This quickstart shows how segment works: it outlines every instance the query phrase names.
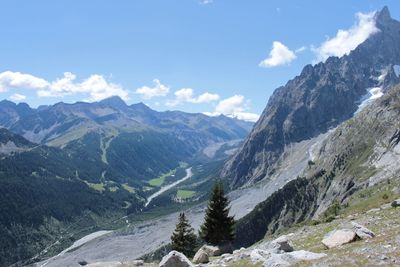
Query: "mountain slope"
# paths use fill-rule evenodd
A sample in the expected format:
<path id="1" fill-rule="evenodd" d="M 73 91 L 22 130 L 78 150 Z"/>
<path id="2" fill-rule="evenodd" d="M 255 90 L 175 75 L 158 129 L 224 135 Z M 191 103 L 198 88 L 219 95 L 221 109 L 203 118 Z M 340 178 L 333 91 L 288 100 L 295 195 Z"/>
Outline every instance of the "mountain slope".
<path id="1" fill-rule="evenodd" d="M 370 37 L 349 54 L 339 58 L 330 56 L 325 63 L 320 63 L 314 66 L 307 65 L 299 75 L 285 85 L 275 90 L 268 102 L 267 106 L 242 147 L 226 164 L 222 172 L 222 176 L 229 179 L 232 187 L 237 187 L 264 179 L 275 172 L 277 162 L 287 147 L 291 144 L 314 137 L 329 130 L 344 121 L 350 119 L 357 110 L 363 96 L 367 95 L 369 88 L 379 87 L 384 92 L 393 85 L 400 81 L 393 68 L 396 64 L 400 64 L 400 23 L 390 17 L 388 9 L 386 7 L 375 15 L 376 26 L 380 30 Z"/>
<path id="2" fill-rule="evenodd" d="M 290 182 L 273 194 L 265 201 L 261 203 L 248 215 L 239 221 L 237 228 L 237 246 L 244 246 L 250 245 L 263 238 L 267 234 L 273 233 L 309 219 L 321 220 L 330 215 L 327 210 L 352 204 L 351 200 L 355 193 L 370 187 L 378 186 L 382 184 L 399 183 L 400 168 L 398 164 L 400 157 L 400 124 L 398 120 L 400 113 L 400 85 L 392 89 L 381 99 L 367 107 L 353 118 L 343 123 L 332 133 L 328 137 L 321 146 L 315 160 L 301 176 L 301 177 Z"/>
<path id="3" fill-rule="evenodd" d="M 65 236 L 64 241 L 69 242 L 77 232 L 82 231 L 88 227 L 96 229 L 101 221 L 105 221 L 124 216 L 127 212 L 126 207 L 128 202 L 131 209 L 143 206 L 137 194 L 133 194 L 117 184 L 113 184 L 114 189 L 106 185 L 101 191 L 85 180 L 77 176 L 76 160 L 61 149 L 34 144 L 4 129 L 0 129 L 0 139 L 2 143 L 5 138 L 7 143 L 11 142 L 21 149 L 16 152 L 0 155 L 0 201 L 1 205 L 0 222 L 0 242 L 2 246 L 0 253 L 0 266 L 6 266 L 17 261 L 29 258 L 42 251 L 46 246 L 57 241 L 60 236 Z M 80 171 L 90 177 L 92 172 L 91 170 L 82 166 Z"/>

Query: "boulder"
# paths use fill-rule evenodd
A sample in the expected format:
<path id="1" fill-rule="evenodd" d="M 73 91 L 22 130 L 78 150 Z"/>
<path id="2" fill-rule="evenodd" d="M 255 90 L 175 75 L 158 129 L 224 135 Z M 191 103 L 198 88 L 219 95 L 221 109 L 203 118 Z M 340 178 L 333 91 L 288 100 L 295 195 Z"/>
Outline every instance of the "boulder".
<path id="1" fill-rule="evenodd" d="M 319 259 L 328 255 L 322 253 L 315 253 L 307 251 L 302 250 L 298 251 L 294 251 L 285 253 L 286 252 L 275 253 L 270 251 L 258 249 L 254 249 L 251 253 L 251 259 L 252 263 L 256 263 L 261 262 L 263 267 L 275 267 L 292 266 L 292 265 L 302 261 L 307 261 Z"/>
<path id="2" fill-rule="evenodd" d="M 192 267 L 194 266 L 188 259 L 185 255 L 179 252 L 175 251 L 171 251 L 169 254 L 163 257 L 161 263 L 160 261 L 159 267 Z"/>
<path id="3" fill-rule="evenodd" d="M 294 250 L 291 242 L 287 237 L 287 236 L 283 235 L 285 236 L 280 236 L 280 237 L 274 240 L 269 244 L 268 248 L 273 250 L 276 252 L 291 252 Z"/>
<path id="4" fill-rule="evenodd" d="M 269 258 L 265 259 L 262 266 L 265 267 L 284 267 L 289 266 L 292 264 L 282 256 L 286 254 L 271 254 Z"/>
<path id="5" fill-rule="evenodd" d="M 143 266 L 144 265 L 144 261 L 142 260 L 135 260 L 130 264 L 136 267 L 137 266 Z"/>
<path id="6" fill-rule="evenodd" d="M 253 264 L 260 262 L 263 262 L 270 258 L 271 254 L 271 252 L 265 250 L 259 249 L 253 249 L 250 253 L 250 259 Z"/>
<path id="7" fill-rule="evenodd" d="M 399 207 L 400 205 L 400 199 L 396 199 L 398 200 L 394 200 L 391 204 L 392 207 Z"/>
<path id="8" fill-rule="evenodd" d="M 327 256 L 327 254 L 323 253 L 316 253 L 308 251 L 302 250 L 298 250 L 300 251 L 294 251 L 287 254 L 288 255 L 294 259 L 292 260 L 299 261 L 305 261 L 316 260 Z"/>
<path id="9" fill-rule="evenodd" d="M 234 248 L 233 247 L 232 243 L 228 242 L 226 243 L 224 243 L 218 246 L 218 247 L 220 250 L 221 254 L 232 253 Z"/>
<path id="10" fill-rule="evenodd" d="M 207 263 L 209 262 L 209 258 L 208 254 L 204 251 L 205 250 L 199 249 L 193 258 L 193 263 L 198 264 L 203 263 Z"/>
<path id="11" fill-rule="evenodd" d="M 326 235 L 322 241 L 323 244 L 328 248 L 332 248 L 355 241 L 357 238 L 355 231 L 346 229 L 342 229 L 340 230 L 336 230 L 332 231 Z"/>
<path id="12" fill-rule="evenodd" d="M 375 235 L 372 231 L 361 225 L 355 222 L 351 222 L 351 223 L 356 234 L 356 235 L 362 239 L 372 238 L 376 236 Z"/>
<path id="13" fill-rule="evenodd" d="M 210 257 L 214 256 L 218 256 L 222 255 L 221 249 L 218 246 L 204 245 L 199 249 L 202 250 L 207 253 L 208 256 Z"/>

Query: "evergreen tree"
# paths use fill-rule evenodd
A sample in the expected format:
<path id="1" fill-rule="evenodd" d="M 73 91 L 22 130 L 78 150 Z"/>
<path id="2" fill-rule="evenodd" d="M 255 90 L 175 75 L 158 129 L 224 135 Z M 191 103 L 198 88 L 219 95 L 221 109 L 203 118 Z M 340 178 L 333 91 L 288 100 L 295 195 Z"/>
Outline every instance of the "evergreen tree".
<path id="1" fill-rule="evenodd" d="M 184 213 L 180 213 L 179 217 L 179 221 L 176 228 L 171 237 L 171 245 L 172 249 L 180 252 L 189 257 L 192 257 L 195 253 L 196 243 L 197 239 L 195 233 L 194 235 L 194 230 L 189 223 L 189 222 Z"/>
<path id="2" fill-rule="evenodd" d="M 215 245 L 217 245 L 234 240 L 234 226 L 235 222 L 233 217 L 229 216 L 229 200 L 225 196 L 222 182 L 217 182 L 215 185 L 211 194 L 205 216 L 205 223 L 201 226 L 199 234 L 201 238 L 208 243 Z"/>

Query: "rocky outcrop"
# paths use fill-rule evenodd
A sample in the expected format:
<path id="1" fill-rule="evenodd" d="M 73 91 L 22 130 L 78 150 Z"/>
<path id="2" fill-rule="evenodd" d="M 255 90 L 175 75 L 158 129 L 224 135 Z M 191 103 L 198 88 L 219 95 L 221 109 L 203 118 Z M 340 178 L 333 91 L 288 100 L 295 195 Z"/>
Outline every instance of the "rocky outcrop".
<path id="1" fill-rule="evenodd" d="M 193 267 L 193 264 L 189 261 L 185 255 L 179 252 L 175 251 L 171 251 L 168 255 L 164 256 L 159 265 L 159 267 Z"/>
<path id="2" fill-rule="evenodd" d="M 396 178 L 396 173 L 400 173 L 400 167 L 398 163 L 400 159 L 400 145 L 390 146 L 393 134 L 400 127 L 398 120 L 400 113 L 400 86 L 396 86 L 388 91 L 383 97 L 367 107 L 350 120 L 345 122 L 335 129 L 322 143 L 316 154 L 314 164 L 308 166 L 305 172 L 298 178 L 288 183 L 282 188 L 271 195 L 268 199 L 261 203 L 249 214 L 238 221 L 236 228 L 236 247 L 248 246 L 260 240 L 266 235 L 308 219 L 317 219 L 324 216 L 324 212 L 336 201 L 339 205 L 344 203 L 357 191 L 382 181 Z"/>
<path id="3" fill-rule="evenodd" d="M 400 199 L 396 199 L 398 200 L 394 200 L 391 204 L 392 207 L 399 207 L 400 205 Z"/>
<path id="4" fill-rule="evenodd" d="M 327 255 L 323 253 L 315 253 L 303 250 L 295 251 L 288 236 L 282 236 L 270 242 L 266 241 L 252 248 L 236 250 L 231 254 L 224 254 L 219 259 L 215 260 L 204 266 L 223 266 L 244 260 L 247 260 L 254 264 L 262 263 L 262 266 L 269 266 L 273 267 L 282 266 L 290 266 L 299 262 L 319 259 Z"/>
<path id="5" fill-rule="evenodd" d="M 218 256 L 222 255 L 222 251 L 221 250 L 218 246 L 204 245 L 199 249 L 203 251 L 207 254 L 207 255 L 211 257 L 214 256 Z"/>
<path id="6" fill-rule="evenodd" d="M 299 75 L 285 85 L 277 89 L 270 98 L 266 108 L 242 147 L 226 164 L 221 175 L 229 180 L 232 188 L 237 187 L 263 179 L 271 175 L 275 170 L 277 162 L 288 145 L 316 136 L 327 131 L 352 117 L 357 110 L 361 97 L 367 94 L 367 89 L 373 87 L 381 87 L 384 92 L 395 84 L 400 82 L 399 78 L 394 72 L 393 66 L 400 63 L 400 23 L 390 17 L 389 9 L 385 8 L 377 13 L 375 19 L 378 32 L 371 36 L 348 55 L 339 58 L 335 57 L 328 58 L 326 62 L 317 64 L 315 66 L 307 65 Z"/>
<path id="7" fill-rule="evenodd" d="M 194 256 L 192 262 L 196 264 L 204 263 L 208 263 L 209 261 L 209 257 L 207 253 L 202 249 L 199 249 Z"/>
<path id="8" fill-rule="evenodd" d="M 328 248 L 332 248 L 337 247 L 354 241 L 358 238 L 355 232 L 351 230 L 345 229 L 341 230 L 335 230 L 327 234 L 322 241 L 323 244 Z"/>
<path id="9" fill-rule="evenodd" d="M 353 227 L 353 229 L 358 237 L 362 239 L 366 239 L 375 237 L 375 233 L 363 226 L 355 222 L 351 222 L 351 224 Z"/>

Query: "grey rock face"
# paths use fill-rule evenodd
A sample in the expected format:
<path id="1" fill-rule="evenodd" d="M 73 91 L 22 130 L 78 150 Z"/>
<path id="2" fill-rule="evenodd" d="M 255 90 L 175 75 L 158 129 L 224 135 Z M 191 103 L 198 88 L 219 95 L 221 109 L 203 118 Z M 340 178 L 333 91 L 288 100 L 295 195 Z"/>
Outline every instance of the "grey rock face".
<path id="1" fill-rule="evenodd" d="M 396 199 L 398 200 L 394 200 L 391 204 L 392 207 L 399 207 L 400 205 L 400 199 Z"/>
<path id="2" fill-rule="evenodd" d="M 217 246 L 203 245 L 200 250 L 201 250 L 207 253 L 207 255 L 211 257 L 214 256 L 218 256 L 222 255 L 222 253 L 221 249 Z"/>
<path id="3" fill-rule="evenodd" d="M 199 249 L 196 253 L 193 258 L 193 263 L 197 264 L 202 263 L 207 263 L 209 262 L 209 258 L 208 254 L 204 251 L 205 250 Z"/>
<path id="4" fill-rule="evenodd" d="M 321 242 L 328 248 L 332 248 L 336 247 L 355 241 L 357 237 L 356 233 L 352 230 L 346 229 L 343 229 L 339 230 L 335 230 L 327 234 Z"/>
<path id="5" fill-rule="evenodd" d="M 179 252 L 175 251 L 171 251 L 168 255 L 164 256 L 162 260 L 159 265 L 159 267 L 192 267 L 193 265 L 187 258 L 185 255 Z"/>
<path id="6" fill-rule="evenodd" d="M 363 226 L 355 222 L 351 222 L 351 223 L 356 234 L 356 235 L 362 239 L 372 238 L 375 237 L 375 233 Z"/>
<path id="7" fill-rule="evenodd" d="M 314 66 L 306 65 L 300 75 L 291 80 L 284 86 L 277 88 L 269 100 L 267 106 L 241 149 L 226 164 L 221 175 L 229 179 L 232 187 L 238 187 L 250 182 L 261 180 L 274 172 L 275 164 L 281 155 L 286 145 L 308 139 L 326 131 L 331 128 L 352 117 L 357 109 L 361 97 L 367 93 L 367 89 L 373 87 L 382 87 L 384 91 L 400 81 L 394 72 L 393 65 L 400 64 L 400 23 L 390 17 L 389 10 L 385 8 L 375 16 L 378 32 L 371 36 L 348 55 L 339 58 L 335 57 L 328 58 L 325 63 L 320 63 Z M 383 73 L 385 73 L 383 79 L 378 79 Z"/>
<path id="8" fill-rule="evenodd" d="M 288 252 L 292 252 L 294 250 L 291 241 L 286 237 L 288 236 L 282 236 L 276 239 L 271 242 L 271 248 L 278 251 Z"/>

